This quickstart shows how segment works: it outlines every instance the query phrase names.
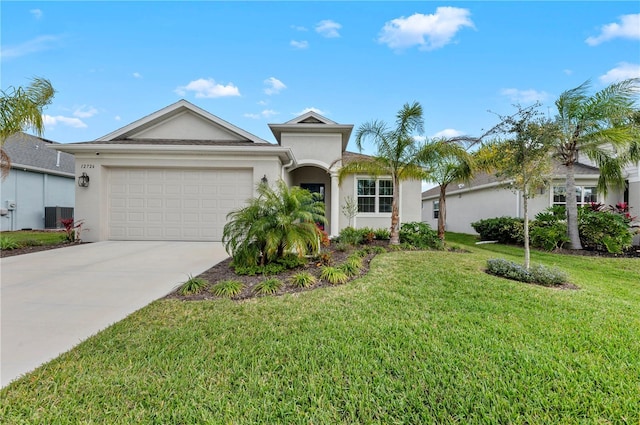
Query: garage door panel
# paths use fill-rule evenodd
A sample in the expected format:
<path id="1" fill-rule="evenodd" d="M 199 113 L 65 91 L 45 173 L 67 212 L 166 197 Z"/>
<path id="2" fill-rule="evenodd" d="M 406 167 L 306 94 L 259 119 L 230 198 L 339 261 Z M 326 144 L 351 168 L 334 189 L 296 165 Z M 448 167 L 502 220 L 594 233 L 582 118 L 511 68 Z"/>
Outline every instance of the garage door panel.
<path id="1" fill-rule="evenodd" d="M 109 170 L 108 188 L 109 208 L 109 238 L 120 240 L 220 240 L 228 212 L 244 205 L 253 193 L 253 173 L 250 169 L 236 170 L 126 169 L 113 168 Z"/>

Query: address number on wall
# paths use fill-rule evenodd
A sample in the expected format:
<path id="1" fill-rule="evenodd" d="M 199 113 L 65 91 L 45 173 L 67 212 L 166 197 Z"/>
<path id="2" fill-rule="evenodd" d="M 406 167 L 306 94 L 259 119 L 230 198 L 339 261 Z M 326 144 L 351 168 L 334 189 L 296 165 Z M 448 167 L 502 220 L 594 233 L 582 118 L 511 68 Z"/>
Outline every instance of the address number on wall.
<path id="1" fill-rule="evenodd" d="M 93 164 L 81 164 L 80 168 L 83 169 L 91 169 L 95 168 L 95 165 Z"/>

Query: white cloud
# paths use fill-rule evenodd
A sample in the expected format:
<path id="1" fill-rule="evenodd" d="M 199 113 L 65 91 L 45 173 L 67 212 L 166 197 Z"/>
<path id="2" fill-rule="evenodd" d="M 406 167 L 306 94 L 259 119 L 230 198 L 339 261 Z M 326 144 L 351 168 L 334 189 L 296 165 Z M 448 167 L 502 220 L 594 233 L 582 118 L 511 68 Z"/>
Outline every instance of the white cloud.
<path id="1" fill-rule="evenodd" d="M 620 62 L 617 67 L 610 70 L 605 74 L 599 77 L 599 80 L 604 84 L 609 84 L 621 81 L 626 79 L 633 78 L 640 78 L 640 64 L 632 64 L 624 62 Z"/>
<path id="2" fill-rule="evenodd" d="M 401 49 L 418 45 L 421 50 L 434 50 L 449 44 L 457 32 L 464 27 L 476 28 L 469 17 L 470 11 L 466 9 L 451 7 L 438 7 L 435 14 L 426 15 L 418 13 L 412 15 L 407 18 L 403 17 L 394 19 L 386 23 L 380 33 L 378 41 L 393 49 Z"/>
<path id="3" fill-rule="evenodd" d="M 117 114 L 114 118 L 115 121 L 120 121 L 121 119 L 122 118 L 118 115 Z"/>
<path id="4" fill-rule="evenodd" d="M 465 133 L 462 132 L 454 129 L 445 129 L 436 133 L 431 137 L 436 138 L 447 138 L 461 136 Z"/>
<path id="5" fill-rule="evenodd" d="M 74 116 L 80 118 L 88 118 L 93 116 L 98 113 L 97 109 L 91 106 L 81 105 L 83 106 L 77 107 L 73 113 Z"/>
<path id="6" fill-rule="evenodd" d="M 502 89 L 500 93 L 505 96 L 509 97 L 510 100 L 514 102 L 527 104 L 532 103 L 538 101 L 542 102 L 548 98 L 549 94 L 543 91 L 538 91 L 531 89 L 525 90 L 521 90 L 513 88 L 508 88 L 506 89 Z"/>
<path id="7" fill-rule="evenodd" d="M 275 115 L 279 114 L 278 112 L 268 109 L 270 110 L 264 110 L 261 112 L 257 114 L 245 113 L 244 116 L 250 118 L 255 119 L 268 118 Z"/>
<path id="8" fill-rule="evenodd" d="M 0 56 L 4 59 L 13 58 L 23 56 L 41 51 L 50 49 L 54 47 L 54 45 L 61 37 L 53 35 L 43 35 L 30 40 L 16 46 L 3 48 L 0 52 Z"/>
<path id="9" fill-rule="evenodd" d="M 266 106 L 269 102 L 264 100 L 261 100 L 257 102 L 257 104 L 262 106 Z"/>
<path id="10" fill-rule="evenodd" d="M 304 40 L 301 41 L 291 40 L 290 43 L 291 46 L 298 49 L 306 49 L 310 46 L 309 45 L 308 41 Z"/>
<path id="11" fill-rule="evenodd" d="M 267 87 L 264 89 L 264 93 L 268 95 L 278 94 L 280 91 L 286 88 L 286 85 L 279 80 L 274 77 L 271 77 L 265 80 L 264 79 L 264 83 Z"/>
<path id="12" fill-rule="evenodd" d="M 291 28 L 297 31 L 308 31 L 307 27 L 295 25 L 291 25 Z"/>
<path id="13" fill-rule="evenodd" d="M 569 69 L 564 69 L 563 72 L 564 74 L 569 76 L 573 74 L 573 70 Z"/>
<path id="14" fill-rule="evenodd" d="M 134 72 L 132 75 L 133 77 L 138 79 L 142 78 L 142 75 L 139 73 L 138 72 Z"/>
<path id="15" fill-rule="evenodd" d="M 29 12 L 33 15 L 35 19 L 41 19 L 43 15 L 43 13 L 41 9 L 31 9 Z"/>
<path id="16" fill-rule="evenodd" d="M 189 82 L 186 86 L 180 86 L 174 90 L 179 96 L 185 96 L 189 91 L 194 92 L 196 98 L 213 98 L 233 96 L 240 96 L 239 88 L 231 83 L 226 85 L 218 84 L 212 79 L 201 79 L 203 78 Z"/>
<path id="17" fill-rule="evenodd" d="M 327 115 L 329 114 L 317 108 L 313 107 L 308 107 L 299 112 L 294 113 L 291 115 L 298 116 L 303 115 L 309 112 L 314 112 L 321 115 Z"/>
<path id="18" fill-rule="evenodd" d="M 87 126 L 83 121 L 78 118 L 67 117 L 59 115 L 57 116 L 43 115 L 43 119 L 45 126 L 49 126 L 53 127 L 59 124 L 75 128 L 86 128 Z"/>
<path id="19" fill-rule="evenodd" d="M 320 34 L 324 37 L 329 38 L 336 38 L 340 37 L 339 31 L 342 27 L 342 25 L 334 21 L 330 20 L 322 20 L 315 25 L 315 31 Z"/>
<path id="20" fill-rule="evenodd" d="M 617 38 L 640 39 L 640 13 L 638 14 L 620 15 L 620 23 L 612 23 L 601 26 L 601 31 L 599 35 L 595 37 L 589 37 L 584 41 L 591 46 L 595 46 L 607 41 Z"/>

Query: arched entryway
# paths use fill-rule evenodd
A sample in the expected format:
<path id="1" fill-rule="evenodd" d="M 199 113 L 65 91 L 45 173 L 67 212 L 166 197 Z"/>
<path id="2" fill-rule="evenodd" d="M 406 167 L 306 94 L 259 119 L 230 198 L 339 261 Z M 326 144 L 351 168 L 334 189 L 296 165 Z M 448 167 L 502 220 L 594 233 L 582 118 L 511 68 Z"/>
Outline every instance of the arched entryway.
<path id="1" fill-rule="evenodd" d="M 331 222 L 332 193 L 331 176 L 327 170 L 321 167 L 312 165 L 304 165 L 290 171 L 291 185 L 302 187 L 316 193 L 320 193 L 323 197 L 323 201 L 325 204 L 325 215 L 328 222 L 324 229 L 330 235 L 332 235 Z"/>

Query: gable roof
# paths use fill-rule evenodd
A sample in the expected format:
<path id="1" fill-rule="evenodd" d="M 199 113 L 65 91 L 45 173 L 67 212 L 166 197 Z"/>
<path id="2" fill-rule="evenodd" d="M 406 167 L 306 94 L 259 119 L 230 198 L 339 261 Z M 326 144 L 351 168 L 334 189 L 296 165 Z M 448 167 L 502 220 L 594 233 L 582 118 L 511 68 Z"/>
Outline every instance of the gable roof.
<path id="1" fill-rule="evenodd" d="M 504 178 L 498 177 L 494 174 L 482 172 L 476 174 L 470 182 L 465 183 L 457 181 L 449 185 L 446 190 L 446 195 L 477 190 L 490 186 L 497 186 L 511 180 Z M 574 163 L 574 172 L 577 177 L 592 177 L 597 178 L 599 175 L 599 168 L 580 163 Z M 552 176 L 555 178 L 561 178 L 566 176 L 566 166 L 557 163 L 553 165 Z M 439 186 L 437 186 L 422 192 L 422 200 L 439 196 Z"/>
<path id="2" fill-rule="evenodd" d="M 342 151 L 345 151 L 353 128 L 351 124 L 347 125 L 339 124 L 313 111 L 308 112 L 282 124 L 268 124 L 278 143 L 281 144 L 281 137 L 283 132 L 310 133 L 341 133 Z"/>
<path id="3" fill-rule="evenodd" d="M 153 139 L 158 137 L 153 135 L 153 130 L 181 116 L 183 120 L 187 115 L 192 120 L 196 120 L 203 127 L 208 126 L 218 134 L 221 134 L 223 139 L 230 139 L 236 141 L 245 141 L 258 144 L 268 142 L 210 113 L 183 99 L 131 123 L 117 130 L 95 140 L 98 141 L 127 140 L 130 139 Z M 187 140 L 190 138 L 183 135 L 177 137 L 171 137 L 171 139 L 178 139 Z"/>
<path id="4" fill-rule="evenodd" d="M 24 133 L 18 133 L 7 138 L 3 145 L 3 149 L 8 155 L 11 161 L 11 168 L 40 172 L 57 175 L 74 177 L 75 173 L 75 160 L 73 155 L 62 152 L 57 152 L 54 148 L 62 144 Z"/>

